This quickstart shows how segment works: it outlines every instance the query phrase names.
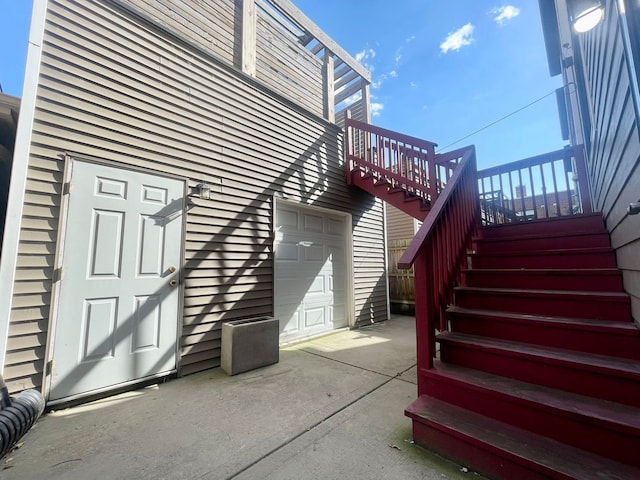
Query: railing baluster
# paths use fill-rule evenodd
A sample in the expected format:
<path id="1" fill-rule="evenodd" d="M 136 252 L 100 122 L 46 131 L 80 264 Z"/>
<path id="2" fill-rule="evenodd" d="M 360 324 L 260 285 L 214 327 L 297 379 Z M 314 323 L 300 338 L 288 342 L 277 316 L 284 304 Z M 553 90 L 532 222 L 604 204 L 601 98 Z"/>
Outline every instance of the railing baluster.
<path id="1" fill-rule="evenodd" d="M 558 194 L 557 179 L 555 169 L 555 161 L 552 161 L 551 164 L 552 179 L 553 179 L 554 194 L 556 209 L 556 216 L 560 217 L 560 202 Z"/>
<path id="2" fill-rule="evenodd" d="M 529 177 L 531 188 L 531 198 L 534 214 L 534 219 L 538 219 L 539 218 L 536 199 L 535 190 L 535 184 L 534 184 L 532 168 L 528 165 L 527 169 L 529 173 Z"/>
<path id="3" fill-rule="evenodd" d="M 548 204 L 547 197 L 547 193 L 543 164 L 540 164 L 539 166 L 541 178 L 542 186 L 543 208 L 544 208 L 545 218 L 549 218 Z"/>

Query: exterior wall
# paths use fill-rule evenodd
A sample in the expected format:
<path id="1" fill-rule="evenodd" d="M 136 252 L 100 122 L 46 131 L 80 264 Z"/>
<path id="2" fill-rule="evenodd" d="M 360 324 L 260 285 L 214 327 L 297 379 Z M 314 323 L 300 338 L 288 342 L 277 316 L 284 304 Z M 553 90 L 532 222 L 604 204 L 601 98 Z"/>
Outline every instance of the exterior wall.
<path id="1" fill-rule="evenodd" d="M 230 45 L 228 37 L 211 38 L 193 25 L 177 24 L 187 18 L 185 12 L 166 11 L 156 1 L 96 1 L 50 0 L 48 9 L 30 153 L 28 160 L 28 171 L 4 374 L 11 391 L 42 386 L 48 336 L 51 332 L 52 287 L 58 242 L 65 157 L 99 159 L 112 165 L 131 166 L 187 179 L 191 188 L 203 180 L 212 185 L 212 200 L 191 199 L 186 215 L 183 319 L 179 344 L 179 373 L 186 374 L 219 365 L 221 321 L 273 313 L 273 195 L 283 195 L 292 201 L 351 213 L 353 219 L 354 283 L 354 323 L 364 323 L 387 318 L 382 203 L 365 193 L 348 188 L 344 179 L 341 129 L 309 111 L 309 105 L 298 106 L 233 68 L 229 58 L 224 56 Z M 231 27 L 229 2 L 214 1 L 202 22 L 213 21 Z M 122 8 L 121 4 L 139 7 L 142 18 Z M 165 29 L 141 18 L 156 19 Z"/>
<path id="2" fill-rule="evenodd" d="M 617 252 L 618 267 L 622 270 L 626 289 L 632 297 L 633 313 L 635 320 L 640 322 L 640 218 L 627 216 L 626 211 L 629 203 L 637 201 L 640 196 L 640 139 L 638 111 L 634 107 L 634 89 L 628 63 L 630 58 L 626 55 L 617 2 L 610 0 L 605 3 L 606 13 L 603 22 L 592 30 L 581 35 L 574 35 L 574 49 L 579 49 L 583 74 L 584 92 L 588 97 L 586 103 L 588 111 L 581 113 L 589 116 L 591 128 L 584 132 L 587 139 L 588 168 L 590 177 L 594 208 L 603 212 L 613 245 Z M 638 94 L 636 82 L 635 93 L 636 99 Z"/>

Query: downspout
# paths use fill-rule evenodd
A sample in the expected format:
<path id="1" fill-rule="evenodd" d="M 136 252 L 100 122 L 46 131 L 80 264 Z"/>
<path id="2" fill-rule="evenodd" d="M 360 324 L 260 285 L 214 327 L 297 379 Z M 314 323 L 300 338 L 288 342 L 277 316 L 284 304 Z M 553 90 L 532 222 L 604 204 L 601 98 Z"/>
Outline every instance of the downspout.
<path id="1" fill-rule="evenodd" d="M 32 12 L 29 42 L 20 110 L 16 135 L 4 233 L 2 256 L 0 263 L 0 285 L 4 285 L 0 292 L 0 372 L 4 371 L 16 268 L 22 215 L 24 202 L 33 123 L 34 119 L 37 90 L 44 33 L 45 20 L 47 8 L 47 0 L 34 0 Z"/>

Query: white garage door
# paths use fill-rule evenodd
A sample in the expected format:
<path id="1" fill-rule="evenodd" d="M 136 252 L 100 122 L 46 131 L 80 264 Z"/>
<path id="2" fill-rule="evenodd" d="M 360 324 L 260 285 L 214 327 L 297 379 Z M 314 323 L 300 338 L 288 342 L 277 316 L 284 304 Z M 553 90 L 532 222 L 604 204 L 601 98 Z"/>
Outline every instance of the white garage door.
<path id="1" fill-rule="evenodd" d="M 348 284 L 347 239 L 347 217 L 287 204 L 279 202 L 276 207 L 275 268 L 275 315 L 280 321 L 280 341 L 283 343 L 347 326 L 347 288 Z"/>

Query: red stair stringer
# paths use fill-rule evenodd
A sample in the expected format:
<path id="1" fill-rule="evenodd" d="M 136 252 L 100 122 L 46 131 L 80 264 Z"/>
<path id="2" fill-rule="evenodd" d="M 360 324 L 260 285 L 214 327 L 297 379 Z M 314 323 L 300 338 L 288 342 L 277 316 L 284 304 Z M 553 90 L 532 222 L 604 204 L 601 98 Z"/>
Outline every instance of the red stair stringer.
<path id="1" fill-rule="evenodd" d="M 350 173 L 351 177 L 351 184 L 383 200 L 416 219 L 423 221 L 430 210 L 430 203 L 423 198 L 413 195 L 404 188 L 393 187 L 391 183 L 383 180 L 377 180 L 374 176 L 357 169 Z"/>

